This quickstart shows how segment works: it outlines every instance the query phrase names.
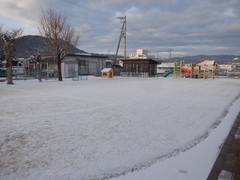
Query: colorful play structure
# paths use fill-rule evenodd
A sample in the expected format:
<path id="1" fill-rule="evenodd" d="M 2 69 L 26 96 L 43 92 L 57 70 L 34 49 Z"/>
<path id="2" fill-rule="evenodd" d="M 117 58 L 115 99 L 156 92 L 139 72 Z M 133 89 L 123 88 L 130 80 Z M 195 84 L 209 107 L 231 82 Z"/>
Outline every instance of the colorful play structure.
<path id="1" fill-rule="evenodd" d="M 180 61 L 180 63 L 178 66 L 178 62 L 175 62 L 174 65 L 174 69 L 171 70 L 166 73 L 163 77 L 167 77 L 171 74 L 173 74 L 173 77 L 177 78 L 178 77 L 183 77 L 200 79 L 201 78 L 205 79 L 211 77 L 213 80 L 215 77 L 216 64 L 215 61 L 210 61 L 206 60 L 194 65 L 193 63 L 187 65 L 183 62 L 185 61 Z"/>

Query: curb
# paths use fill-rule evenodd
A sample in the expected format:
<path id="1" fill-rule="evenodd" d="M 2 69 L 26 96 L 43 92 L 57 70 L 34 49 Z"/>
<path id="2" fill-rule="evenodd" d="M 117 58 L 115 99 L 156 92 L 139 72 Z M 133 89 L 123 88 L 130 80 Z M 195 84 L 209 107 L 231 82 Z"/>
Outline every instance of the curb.
<path id="1" fill-rule="evenodd" d="M 224 165 L 225 159 L 230 148 L 230 145 L 232 141 L 235 137 L 236 132 L 240 130 L 238 128 L 240 125 L 240 111 L 228 135 L 225 141 L 217 158 L 208 176 L 207 180 L 217 180 L 219 179 L 219 175 L 221 172 Z"/>

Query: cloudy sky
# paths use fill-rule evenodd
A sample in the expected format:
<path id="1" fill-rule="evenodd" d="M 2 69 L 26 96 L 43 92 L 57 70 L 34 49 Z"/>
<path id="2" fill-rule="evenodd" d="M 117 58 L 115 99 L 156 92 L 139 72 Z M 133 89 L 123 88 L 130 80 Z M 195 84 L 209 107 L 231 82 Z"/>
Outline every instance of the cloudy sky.
<path id="1" fill-rule="evenodd" d="M 9 28 L 24 28 L 24 35 L 39 35 L 37 27 L 41 10 L 52 8 L 57 10 L 67 17 L 70 24 L 80 32 L 80 41 L 77 47 L 88 52 L 103 53 L 111 53 L 115 54 L 122 25 L 122 22 L 115 17 L 127 16 L 127 54 L 135 53 L 136 49 L 141 48 L 148 50 L 154 55 L 164 58 L 169 56 L 169 49 L 172 49 L 172 56 L 200 55 L 204 54 L 209 55 L 216 55 L 223 54 L 240 55 L 240 0 L 90 0 L 17 0 L 0 0 L 1 11 L 0 12 L 0 23 Z M 118 54 L 123 54 L 123 40 Z"/>

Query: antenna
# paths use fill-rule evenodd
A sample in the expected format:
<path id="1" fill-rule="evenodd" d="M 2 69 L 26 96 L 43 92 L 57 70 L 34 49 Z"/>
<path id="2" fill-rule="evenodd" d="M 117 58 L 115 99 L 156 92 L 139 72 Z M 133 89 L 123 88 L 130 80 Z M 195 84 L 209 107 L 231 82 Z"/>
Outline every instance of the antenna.
<path id="1" fill-rule="evenodd" d="M 126 60 L 126 16 L 122 17 L 117 17 L 117 19 L 121 20 L 123 23 L 121 31 L 119 38 L 118 46 L 117 48 L 116 55 L 116 59 L 117 57 L 119 48 L 121 40 L 122 36 L 123 37 L 125 41 L 124 42 L 124 57 Z"/>

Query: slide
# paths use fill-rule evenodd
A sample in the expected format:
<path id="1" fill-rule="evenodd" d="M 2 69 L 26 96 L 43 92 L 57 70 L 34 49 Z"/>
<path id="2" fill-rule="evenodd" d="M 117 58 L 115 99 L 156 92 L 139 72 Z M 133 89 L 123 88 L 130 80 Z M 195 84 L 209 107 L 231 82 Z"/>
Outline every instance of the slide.
<path id="1" fill-rule="evenodd" d="M 168 76 L 174 72 L 173 68 L 172 70 L 171 70 L 162 76 L 166 78 Z"/>

